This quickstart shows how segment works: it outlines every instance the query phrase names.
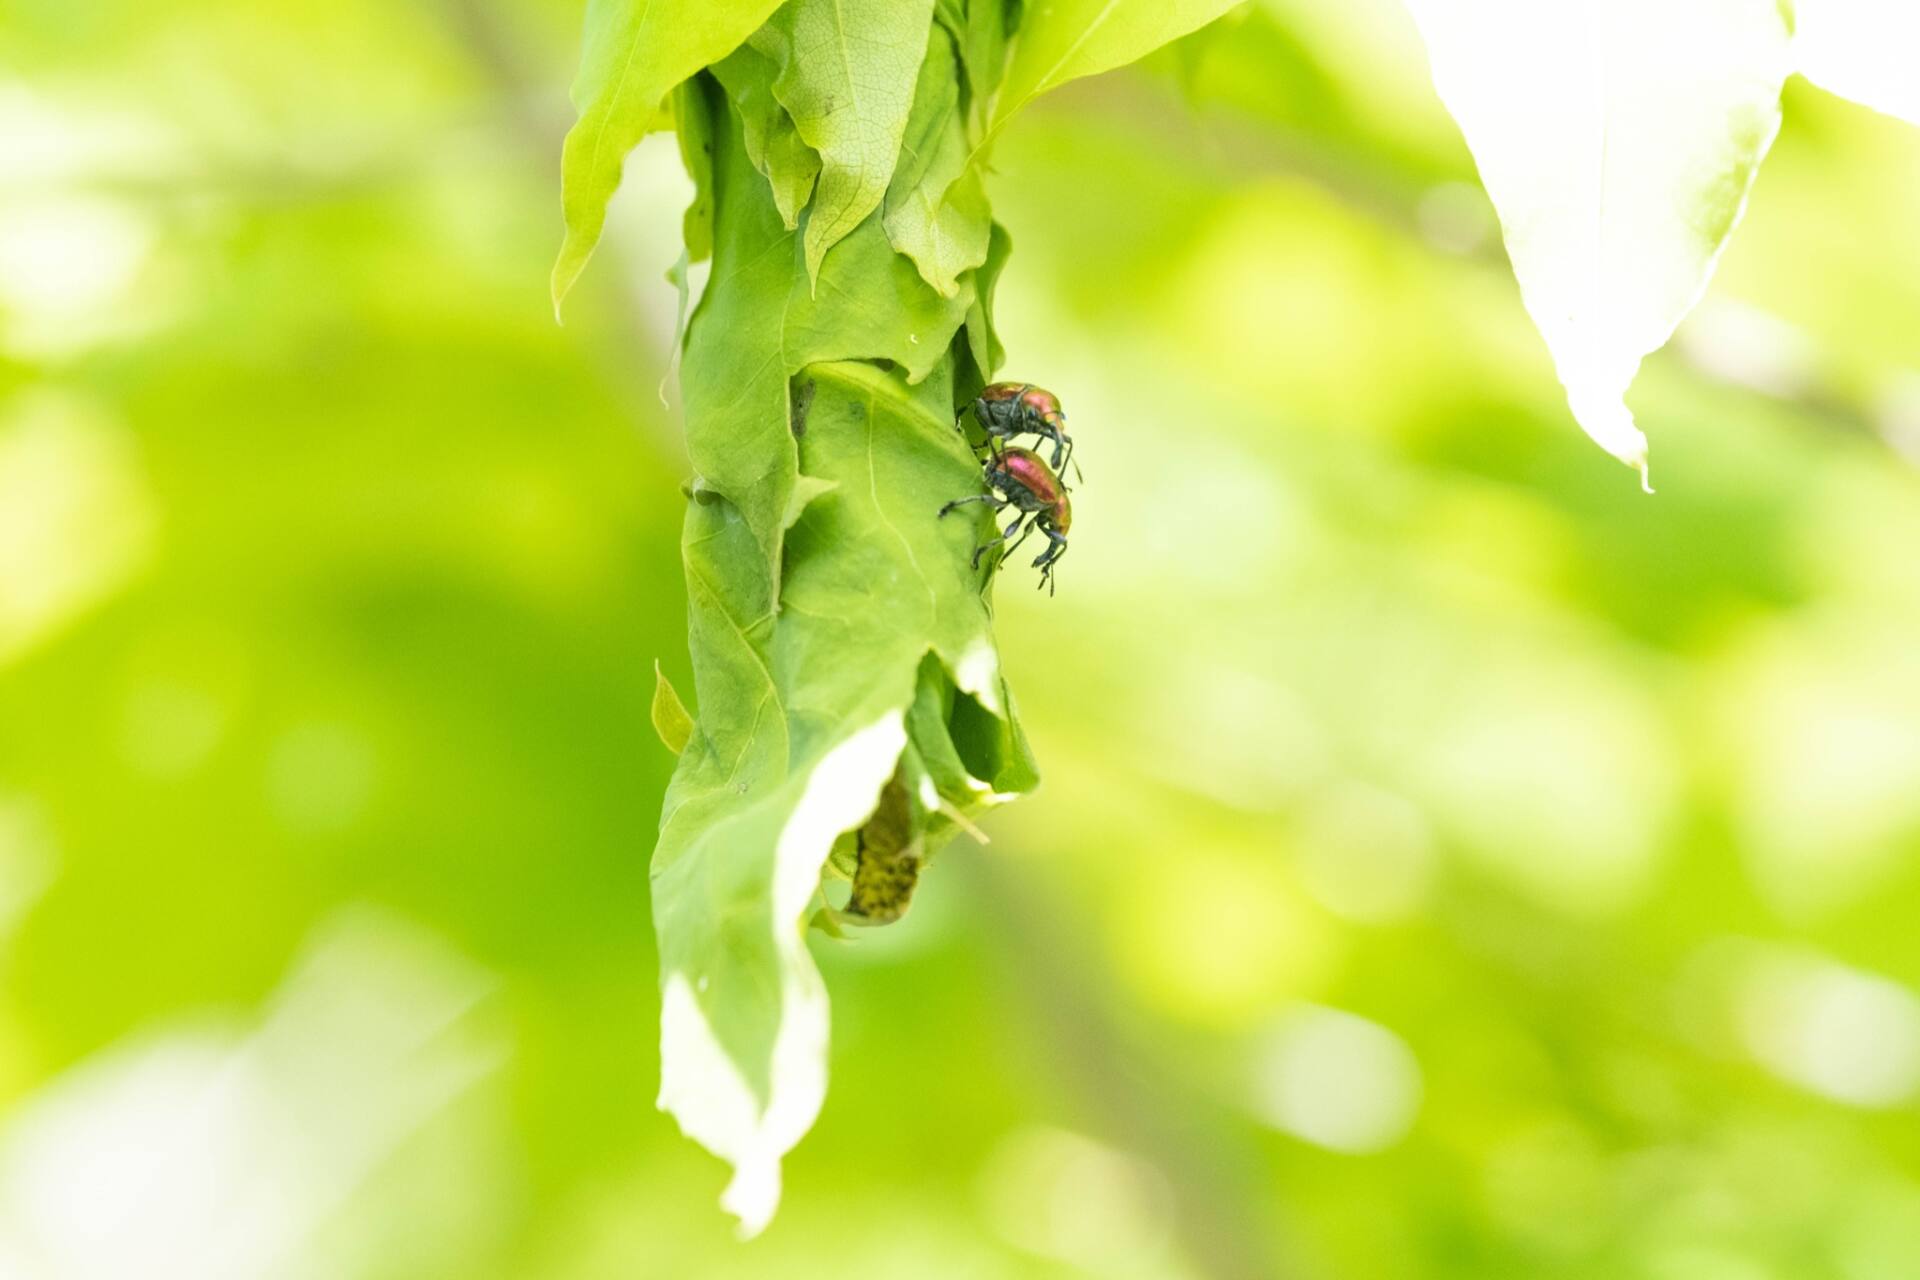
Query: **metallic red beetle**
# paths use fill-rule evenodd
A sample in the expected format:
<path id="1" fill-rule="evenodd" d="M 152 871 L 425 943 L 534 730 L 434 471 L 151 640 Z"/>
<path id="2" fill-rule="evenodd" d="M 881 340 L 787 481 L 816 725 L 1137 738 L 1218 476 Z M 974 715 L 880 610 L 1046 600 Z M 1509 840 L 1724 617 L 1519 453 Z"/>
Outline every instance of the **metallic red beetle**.
<path id="1" fill-rule="evenodd" d="M 1050 392 L 1031 384 L 1003 382 L 987 386 L 970 406 L 975 418 L 987 435 L 990 449 L 995 443 L 1006 444 L 1023 435 L 1033 435 L 1053 441 L 1052 466 L 1059 471 L 1072 457 L 1072 441 L 1065 431 L 1066 417 L 1057 397 Z M 967 410 L 963 409 L 959 417 L 963 420 Z"/>
<path id="2" fill-rule="evenodd" d="M 978 502 L 990 504 L 997 513 L 1012 506 L 1018 514 L 1000 536 L 975 548 L 972 563 L 976 568 L 985 552 L 1011 542 L 1005 554 L 1011 554 L 1035 528 L 1049 538 L 1049 545 L 1032 563 L 1042 570 L 1040 582 L 1052 595 L 1054 566 L 1067 550 L 1067 534 L 1071 525 L 1071 507 L 1067 489 L 1039 455 L 1031 450 L 1010 446 L 988 458 L 983 477 L 992 492 L 959 498 L 944 505 L 939 512 L 942 517 L 961 505 Z"/>

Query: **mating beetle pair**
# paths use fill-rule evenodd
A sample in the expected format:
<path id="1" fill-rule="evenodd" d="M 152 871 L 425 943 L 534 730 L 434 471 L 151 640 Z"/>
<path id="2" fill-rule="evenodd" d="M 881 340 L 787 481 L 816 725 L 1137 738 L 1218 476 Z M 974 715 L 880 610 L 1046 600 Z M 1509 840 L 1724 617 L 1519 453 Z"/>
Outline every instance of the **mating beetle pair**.
<path id="1" fill-rule="evenodd" d="M 987 436 L 989 448 L 1012 441 L 1022 435 L 1033 435 L 1053 442 L 1052 467 L 1057 472 L 1072 458 L 1073 441 L 1065 432 L 1066 416 L 1057 397 L 1050 392 L 1031 384 L 1005 382 L 988 385 L 969 408 Z M 964 418 L 967 410 L 962 410 L 956 422 Z"/>
<path id="2" fill-rule="evenodd" d="M 1071 460 L 1072 442 L 1064 430 L 1065 416 L 1055 396 L 1030 384 L 998 383 L 987 387 L 970 408 L 988 437 L 983 476 L 990 492 L 955 499 L 941 508 L 942 517 L 961 505 L 977 502 L 990 504 L 997 513 L 1011 507 L 1018 513 L 1000 536 L 976 547 L 971 561 L 975 568 L 986 551 L 1010 543 L 1008 555 L 1037 528 L 1049 539 L 1049 545 L 1032 563 L 1041 570 L 1040 584 L 1052 594 L 1054 566 L 1066 551 L 1071 518 L 1069 490 L 1054 469 Z M 1034 451 L 1005 443 L 1022 435 L 1035 435 L 1053 442 L 1053 469 Z"/>

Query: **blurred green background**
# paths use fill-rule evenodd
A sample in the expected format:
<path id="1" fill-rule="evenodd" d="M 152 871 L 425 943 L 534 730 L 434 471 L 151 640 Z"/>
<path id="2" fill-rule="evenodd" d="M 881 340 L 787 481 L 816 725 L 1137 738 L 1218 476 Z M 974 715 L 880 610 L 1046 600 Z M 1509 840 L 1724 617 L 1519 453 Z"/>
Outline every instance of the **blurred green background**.
<path id="1" fill-rule="evenodd" d="M 1086 478 L 1057 599 L 1003 583 L 1000 639 L 1048 785 L 939 863 L 907 921 L 850 945 L 815 941 L 836 1000 L 831 1095 L 766 1236 L 742 1246 L 714 1202 L 725 1170 L 653 1110 L 657 1010 L 645 867 L 670 759 L 647 728 L 653 659 L 688 686 L 677 542 L 685 473 L 667 374 L 682 177 L 669 139 L 637 152 L 602 255 L 557 329 L 545 299 L 579 6 L 493 0 L 16 0 L 0 29 L 0 1275 L 25 1280 L 287 1277 L 1541 1277 L 1869 1280 L 1920 1274 L 1920 868 L 1920 354 L 1920 135 L 1793 83 L 1786 126 L 1707 300 L 1634 392 L 1653 446 L 1654 499 L 1574 428 L 1407 20 L 1391 0 L 1262 2 L 1123 74 L 1054 95 L 1005 136 L 992 194 L 1017 247 L 999 299 L 1012 373 L 1055 388 L 1071 408 Z"/>

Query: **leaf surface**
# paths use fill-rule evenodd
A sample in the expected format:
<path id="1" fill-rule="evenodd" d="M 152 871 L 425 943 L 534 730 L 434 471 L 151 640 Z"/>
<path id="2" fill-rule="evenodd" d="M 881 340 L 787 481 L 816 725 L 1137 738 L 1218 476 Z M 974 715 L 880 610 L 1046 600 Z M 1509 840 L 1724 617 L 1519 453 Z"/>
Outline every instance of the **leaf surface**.
<path id="1" fill-rule="evenodd" d="M 1646 475 L 1646 442 L 1623 399 L 1643 357 L 1663 344 L 1703 290 L 1780 123 L 1779 91 L 1789 66 L 1789 22 L 1777 0 L 1621 0 L 1601 5 L 1571 0 L 1406 0 L 1427 44 L 1437 91 L 1461 128 L 1503 225 L 1506 245 L 1527 308 L 1547 343 L 1577 421 L 1597 443 Z"/>
<path id="2" fill-rule="evenodd" d="M 693 1137 L 735 1165 L 724 1202 L 750 1234 L 765 1224 L 778 1200 L 780 1159 L 813 1122 L 826 1088 L 827 996 L 802 938 L 807 920 L 835 922 L 820 883 L 833 849 L 852 850 L 887 786 L 897 786 L 886 832 L 872 842 L 893 857 L 870 865 L 860 904 L 871 924 L 904 911 L 913 876 L 937 846 L 984 806 L 1035 785 L 1032 759 L 1011 715 L 982 592 L 990 570 L 971 567 L 971 549 L 992 527 L 982 506 L 941 520 L 942 502 L 981 490 L 980 466 L 953 425 L 954 367 L 978 293 L 971 271 L 943 298 L 888 241 L 879 207 L 828 252 L 812 289 L 799 234 L 785 226 L 771 186 L 750 155 L 748 123 L 709 76 L 695 82 L 713 140 L 714 270 L 688 333 L 685 373 L 689 450 L 696 467 L 683 543 L 699 719 L 670 786 L 653 864 L 653 904 L 663 972 L 662 1103 Z"/>
<path id="3" fill-rule="evenodd" d="M 767 178 L 785 227 L 794 229 L 813 192 L 820 169 L 820 156 L 802 139 L 785 107 L 774 97 L 773 84 L 778 68 L 773 60 L 749 42 L 712 68 L 742 119 L 746 149 L 755 167 Z"/>
<path id="4" fill-rule="evenodd" d="M 961 70 L 951 36 L 936 24 L 916 89 L 915 99 L 897 167 L 885 201 L 885 228 L 892 247 L 912 260 L 925 281 L 945 298 L 957 295 L 961 276 L 986 262 L 992 215 L 978 168 L 972 163 L 964 115 L 958 110 Z"/>
<path id="5" fill-rule="evenodd" d="M 753 45 L 778 67 L 771 91 L 789 115 L 801 139 L 819 155 L 821 169 L 805 233 L 805 259 L 809 278 L 818 276 L 827 251 L 861 224 L 882 200 L 891 179 L 914 96 L 914 83 L 925 53 L 933 0 L 789 0 L 753 37 Z"/>
<path id="6" fill-rule="evenodd" d="M 924 378 L 941 360 L 974 301 L 970 280 L 950 299 L 929 288 L 910 261 L 892 251 L 877 209 L 834 248 L 822 265 L 816 292 L 801 262 L 799 236 L 786 228 L 768 186 L 746 152 L 742 122 L 714 85 L 704 91 L 715 128 L 714 180 L 723 214 L 716 225 L 713 276 L 689 326 L 683 384 L 689 424 L 689 451 L 703 485 L 727 497 L 741 513 L 757 546 L 752 554 L 774 590 L 780 575 L 780 543 L 797 509 L 793 505 L 799 478 L 795 433 L 806 428 L 789 403 L 790 378 L 805 366 L 822 360 L 885 359 L 902 367 L 913 382 Z"/>
<path id="7" fill-rule="evenodd" d="M 644 135 L 667 124 L 663 103 L 672 88 L 739 46 L 774 11 L 780 0 L 590 0 L 586 17 L 582 61 L 572 92 L 579 118 L 565 140 L 562 155 L 562 202 L 566 233 L 552 273 L 551 291 L 556 313 L 600 240 L 608 205 L 621 180 L 626 155 Z"/>
<path id="8" fill-rule="evenodd" d="M 1134 61 L 1208 23 L 1233 8 L 1237 0 L 1034 0 L 1026 5 L 990 116 L 991 131 L 996 131 L 1036 97 L 1074 79 L 1105 72 Z"/>
<path id="9" fill-rule="evenodd" d="M 979 468 L 951 425 L 919 402 L 902 377 L 860 363 L 810 367 L 815 389 L 800 452 L 806 474 L 832 486 L 803 510 L 788 539 L 782 610 L 773 615 L 751 556 L 752 534 L 731 502 L 705 490 L 690 503 L 685 544 L 701 728 L 674 778 L 653 866 L 653 898 L 664 985 L 662 1102 L 689 1134 L 736 1166 L 724 1203 L 751 1233 L 764 1224 L 777 1201 L 779 1160 L 810 1125 L 824 1096 L 827 1013 L 824 989 L 802 938 L 830 852 L 840 834 L 867 821 L 897 770 L 959 813 L 974 811 L 1035 781 L 1030 755 L 1013 724 L 970 547 L 985 534 L 985 516 L 939 518 L 939 498 L 979 491 Z M 944 833 L 921 814 L 919 830 L 892 833 L 892 848 L 920 847 Z M 931 661 L 934 705 L 946 698 L 947 719 L 921 706 Z M 917 763 L 929 756 L 943 762 L 936 773 Z"/>

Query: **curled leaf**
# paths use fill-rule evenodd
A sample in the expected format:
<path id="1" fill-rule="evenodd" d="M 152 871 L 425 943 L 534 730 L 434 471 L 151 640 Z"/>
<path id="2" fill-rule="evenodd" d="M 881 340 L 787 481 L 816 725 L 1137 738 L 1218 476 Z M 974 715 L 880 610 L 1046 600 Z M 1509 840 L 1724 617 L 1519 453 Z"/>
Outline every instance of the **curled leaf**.
<path id="1" fill-rule="evenodd" d="M 821 166 L 818 154 L 803 140 L 784 106 L 774 97 L 773 86 L 778 68 L 773 60 L 749 42 L 712 68 L 741 118 L 747 153 L 754 166 L 767 178 L 785 227 L 794 229 L 813 192 Z"/>
<path id="2" fill-rule="evenodd" d="M 609 201 L 620 183 L 626 155 L 642 137 L 669 122 L 662 103 L 675 86 L 734 49 L 772 14 L 780 0 L 591 0 L 586 17 L 582 61 L 572 92 L 579 118 L 565 140 L 562 155 L 562 202 L 566 234 L 552 273 L 551 292 L 556 315 L 601 238 Z"/>
<path id="3" fill-rule="evenodd" d="M 745 150 L 742 118 L 707 76 L 699 83 L 715 133 L 714 181 L 721 213 L 715 227 L 713 275 L 689 326 L 682 382 L 689 423 L 689 453 L 705 487 L 729 499 L 746 523 L 755 545 L 747 554 L 767 578 L 771 609 L 781 572 L 781 540 L 792 516 L 800 471 L 789 396 L 793 376 L 817 360 L 887 359 L 919 382 L 946 358 L 948 344 L 974 303 L 970 280 L 948 299 L 926 286 L 911 262 L 892 251 L 877 210 L 840 242 L 822 263 L 818 298 L 803 267 L 799 235 L 786 227 L 766 182 Z"/>
<path id="4" fill-rule="evenodd" d="M 960 68 L 951 37 L 936 24 L 919 78 L 898 165 L 885 199 L 885 228 L 892 247 L 912 260 L 925 281 L 945 298 L 957 296 L 962 275 L 983 264 L 988 256 L 991 215 L 978 167 L 971 162 L 967 131 L 957 105 L 960 94 Z"/>
<path id="5" fill-rule="evenodd" d="M 925 50 L 933 0 L 789 0 L 753 38 L 753 44 L 779 68 L 771 90 L 790 117 L 801 139 L 819 155 L 821 170 L 805 233 L 805 259 L 809 280 L 817 278 L 827 252 L 865 220 L 880 203 L 892 175 L 913 98 L 914 84 Z"/>
<path id="6" fill-rule="evenodd" d="M 833 485 L 803 510 L 787 537 L 780 611 L 773 611 L 752 553 L 753 536 L 737 509 L 721 495 L 702 489 L 689 504 L 685 548 L 701 730 L 674 774 L 653 867 L 653 902 L 667 997 L 662 1101 L 687 1132 L 737 1167 L 726 1201 L 750 1231 L 762 1224 L 778 1191 L 778 1160 L 811 1122 L 824 1088 L 826 1009 L 819 979 L 801 941 L 823 870 L 846 830 L 868 828 L 867 848 L 927 848 L 954 829 L 916 801 L 872 824 L 889 780 L 900 776 L 902 755 L 941 763 L 922 769 L 931 795 L 963 812 L 1033 784 L 1033 764 L 1011 714 L 970 549 L 982 532 L 976 519 L 940 519 L 938 499 L 975 490 L 978 467 L 950 423 L 924 406 L 901 376 L 864 363 L 812 365 L 814 397 L 799 451 L 804 474 Z"/>

